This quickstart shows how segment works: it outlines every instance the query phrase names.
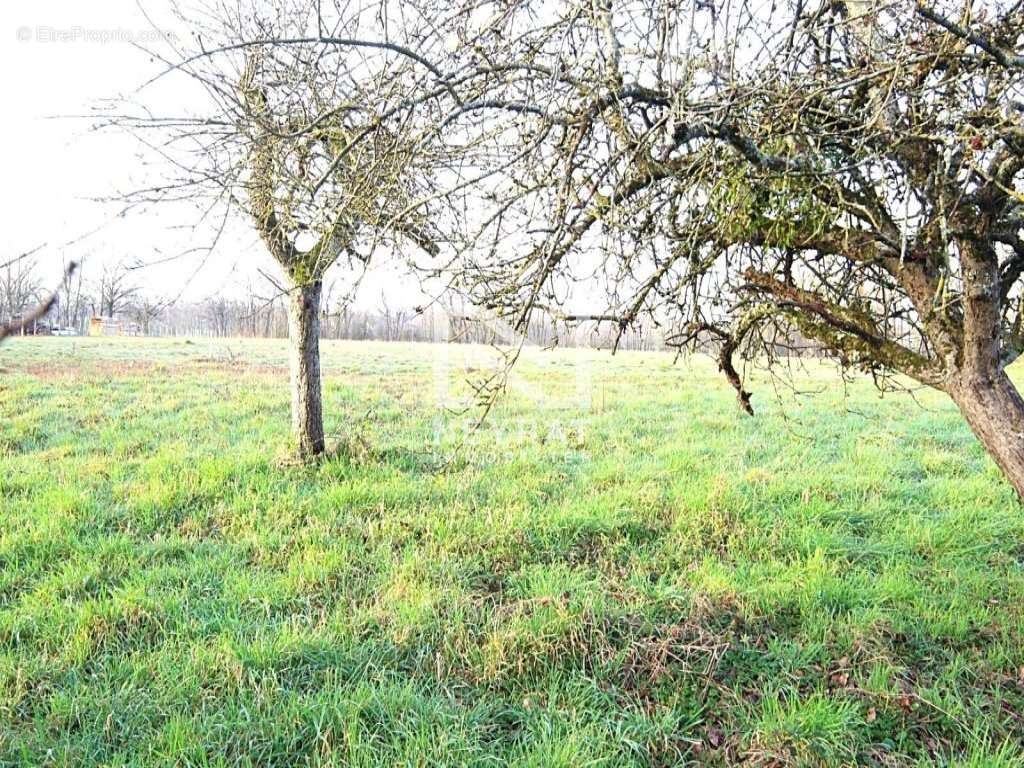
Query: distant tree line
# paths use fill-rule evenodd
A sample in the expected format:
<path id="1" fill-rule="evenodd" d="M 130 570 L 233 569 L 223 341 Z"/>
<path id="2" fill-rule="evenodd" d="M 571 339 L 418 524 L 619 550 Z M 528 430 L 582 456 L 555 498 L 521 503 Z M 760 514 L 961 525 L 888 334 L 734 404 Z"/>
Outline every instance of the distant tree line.
<path id="1" fill-rule="evenodd" d="M 519 335 L 507 327 L 439 306 L 421 307 L 391 307 L 384 304 L 370 308 L 322 304 L 320 312 L 320 338 L 382 341 L 512 344 Z M 288 308 L 284 297 L 264 302 L 257 298 L 233 299 L 217 296 L 198 302 L 181 302 L 162 307 L 151 317 L 133 302 L 125 307 L 125 317 L 138 324 L 141 335 L 172 336 L 288 338 Z M 525 332 L 527 343 L 541 346 L 610 347 L 619 335 L 617 328 L 607 328 L 594 321 L 569 325 L 537 317 Z M 666 348 L 657 327 L 631 329 L 617 341 L 619 349 L 650 350 Z"/>
<path id="2" fill-rule="evenodd" d="M 116 321 L 117 332 L 145 336 L 288 338 L 288 304 L 286 295 L 250 286 L 245 297 L 235 299 L 216 294 L 203 300 L 179 301 L 151 295 L 137 273 L 122 264 L 106 264 L 92 270 L 86 263 L 59 287 L 53 309 L 25 333 L 47 333 L 56 329 L 67 329 L 87 335 L 92 317 Z M 348 295 L 341 295 L 328 284 L 322 292 L 320 311 L 320 338 L 381 341 L 513 344 L 519 335 L 504 325 L 478 318 L 472 307 L 392 306 L 383 295 L 376 307 L 354 307 Z M 619 349 L 650 350 L 666 348 L 663 336 L 654 324 L 630 328 L 621 334 L 616 326 L 591 320 L 573 322 L 538 316 L 532 319 L 524 334 L 529 345 L 608 348 L 617 342 Z M 51 288 L 44 279 L 37 259 L 17 258 L 0 266 L 0 322 L 13 322 L 42 302 Z"/>
<path id="3" fill-rule="evenodd" d="M 26 334 L 47 333 L 57 329 L 71 330 L 80 335 L 88 335 L 91 318 L 113 321 L 114 334 L 145 336 L 227 338 L 232 337 L 285 339 L 289 336 L 287 295 L 271 284 L 249 285 L 242 298 L 231 298 L 218 294 L 202 300 L 175 300 L 148 293 L 141 273 L 119 262 L 95 268 L 81 267 L 59 286 L 52 311 L 25 329 Z M 350 295 L 338 291 L 335 284 L 326 284 L 321 295 L 319 339 L 513 345 L 523 336 L 529 345 L 646 351 L 674 349 L 674 337 L 652 318 L 623 327 L 607 319 L 584 316 L 535 314 L 520 332 L 492 319 L 484 319 L 473 305 L 392 306 L 383 294 L 375 307 L 353 307 Z M 45 299 L 50 290 L 36 259 L 25 255 L 0 263 L 0 324 L 16 322 Z M 767 353 L 819 358 L 825 351 L 821 344 L 792 329 L 761 340 Z M 722 341 L 709 333 L 698 344 L 703 351 L 717 355 Z"/>

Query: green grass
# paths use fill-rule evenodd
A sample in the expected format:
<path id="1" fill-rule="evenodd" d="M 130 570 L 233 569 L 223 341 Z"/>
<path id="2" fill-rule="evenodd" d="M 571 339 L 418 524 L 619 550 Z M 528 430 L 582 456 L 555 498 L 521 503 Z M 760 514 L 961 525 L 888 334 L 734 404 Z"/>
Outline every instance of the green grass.
<path id="1" fill-rule="evenodd" d="M 325 342 L 325 410 L 333 457 L 312 468 L 287 463 L 288 383 L 283 342 L 16 338 L 0 349 L 0 765 L 288 765 L 664 766 L 683 764 L 1020 766 L 1024 723 L 1024 511 L 951 406 L 935 394 L 881 397 L 864 381 L 844 389 L 827 369 L 815 367 L 796 381 L 809 394 L 782 407 L 765 381 L 754 381 L 759 416 L 744 419 L 712 363 L 700 358 L 674 365 L 667 355 L 531 351 L 517 371 L 518 383 L 478 432 L 466 433 L 467 415 L 437 408 L 440 383 L 458 396 L 467 389 L 435 362 L 444 353 L 459 365 L 464 348 Z"/>

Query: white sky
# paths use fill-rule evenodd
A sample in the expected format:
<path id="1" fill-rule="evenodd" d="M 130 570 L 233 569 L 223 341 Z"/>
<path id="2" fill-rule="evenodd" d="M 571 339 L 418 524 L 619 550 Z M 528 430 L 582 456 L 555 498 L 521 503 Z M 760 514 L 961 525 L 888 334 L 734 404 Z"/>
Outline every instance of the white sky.
<path id="1" fill-rule="evenodd" d="M 37 257 L 49 280 L 57 280 L 64 258 L 87 259 L 83 273 L 87 282 L 100 261 L 150 261 L 181 252 L 188 241 L 186 228 L 195 222 L 195 211 L 170 206 L 117 218 L 120 205 L 92 200 L 136 188 L 141 177 L 135 142 L 122 135 L 91 133 L 89 120 L 53 117 L 89 114 L 101 100 L 131 92 L 163 68 L 130 42 L 153 34 L 153 28 L 134 0 L 38 0 L 0 3 L 0 99 L 6 115 L 0 122 L 0 151 L 5 183 L 0 186 L 0 204 L 6 229 L 0 262 L 46 242 Z M 140 271 L 138 281 L 154 294 L 199 299 L 222 292 L 240 296 L 248 279 L 259 281 L 256 267 L 278 275 L 276 265 L 246 223 L 240 220 L 222 239 L 219 248 L 202 266 L 198 258 L 180 259 Z M 393 306 L 422 302 L 423 297 L 396 267 L 380 266 L 368 275 L 360 291 L 358 304 L 375 305 L 385 289 Z M 185 77 L 164 80 L 146 102 L 166 105 L 168 114 L 178 114 L 197 93 Z M 158 28 L 162 28 L 159 3 L 143 4 Z M 64 245 L 98 229 L 73 245 Z"/>

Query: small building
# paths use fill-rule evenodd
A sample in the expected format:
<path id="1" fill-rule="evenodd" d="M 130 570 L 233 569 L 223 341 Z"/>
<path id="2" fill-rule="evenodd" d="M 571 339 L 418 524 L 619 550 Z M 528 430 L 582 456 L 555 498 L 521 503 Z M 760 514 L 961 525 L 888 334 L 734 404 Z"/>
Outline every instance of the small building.
<path id="1" fill-rule="evenodd" d="M 89 328 L 89 336 L 136 336 L 140 335 L 140 329 L 138 323 L 119 319 L 111 317 L 94 316 L 90 319 Z"/>

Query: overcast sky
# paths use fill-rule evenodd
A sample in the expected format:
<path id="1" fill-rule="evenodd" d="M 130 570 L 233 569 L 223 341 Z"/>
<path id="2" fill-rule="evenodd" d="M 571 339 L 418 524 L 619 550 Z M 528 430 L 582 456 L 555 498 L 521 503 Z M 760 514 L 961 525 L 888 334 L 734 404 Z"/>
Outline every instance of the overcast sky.
<path id="1" fill-rule="evenodd" d="M 120 135 L 91 132 L 91 120 L 65 117 L 90 114 L 100 102 L 134 90 L 162 68 L 132 43 L 148 43 L 155 30 L 187 35 L 187 30 L 173 29 L 160 14 L 160 3 L 144 3 L 151 24 L 134 0 L 108 0 L 86 3 L 76 0 L 36 0 L 31 3 L 0 3 L 0 63 L 6 75 L 0 80 L 5 117 L 0 123 L 0 144 L 5 180 L 0 195 L 6 230 L 0 261 L 45 243 L 38 258 L 49 279 L 57 279 L 63 258 L 87 258 L 84 275 L 87 280 L 100 261 L 149 262 L 179 253 L 187 247 L 194 212 L 166 206 L 160 210 L 117 216 L 122 206 L 93 200 L 137 187 L 146 177 L 134 142 Z M 203 263 L 199 257 L 181 258 L 139 272 L 139 281 L 160 295 L 199 299 L 221 292 L 239 295 L 249 279 L 258 279 L 257 266 L 273 274 L 277 267 L 243 220 L 228 231 L 217 251 Z M 393 304 L 421 302 L 422 297 L 394 266 L 385 266 L 368 276 L 360 292 L 360 304 L 375 304 L 385 288 Z M 187 78 L 166 78 L 148 98 L 176 115 L 199 95 Z"/>

